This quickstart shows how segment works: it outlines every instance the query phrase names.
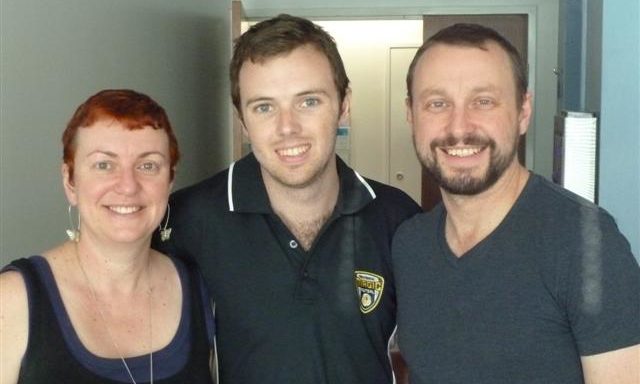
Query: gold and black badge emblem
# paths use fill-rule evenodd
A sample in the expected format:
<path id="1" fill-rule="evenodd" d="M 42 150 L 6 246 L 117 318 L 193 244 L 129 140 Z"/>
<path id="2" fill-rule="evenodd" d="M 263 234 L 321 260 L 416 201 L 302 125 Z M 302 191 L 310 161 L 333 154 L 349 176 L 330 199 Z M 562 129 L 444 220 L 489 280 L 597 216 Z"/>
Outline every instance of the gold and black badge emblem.
<path id="1" fill-rule="evenodd" d="M 373 311 L 377 306 L 382 296 L 384 285 L 384 278 L 376 274 L 364 271 L 355 271 L 354 275 L 358 295 L 360 303 L 360 309 L 363 314 Z"/>

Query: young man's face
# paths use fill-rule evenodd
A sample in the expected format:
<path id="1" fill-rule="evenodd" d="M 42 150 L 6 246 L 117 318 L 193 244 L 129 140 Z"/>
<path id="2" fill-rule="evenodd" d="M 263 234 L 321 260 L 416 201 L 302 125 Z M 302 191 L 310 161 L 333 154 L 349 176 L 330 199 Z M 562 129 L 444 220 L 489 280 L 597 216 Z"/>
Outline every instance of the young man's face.
<path id="1" fill-rule="evenodd" d="M 531 110 L 531 96 L 526 94 L 522 105 L 517 105 L 515 82 L 508 54 L 495 43 L 487 42 L 485 50 L 473 47 L 436 44 L 425 52 L 416 65 L 412 87 L 413 100 L 408 106 L 407 117 L 413 128 L 414 142 L 419 159 L 435 177 L 445 191 L 455 194 L 471 195 L 479 193 L 491 187 L 508 169 L 517 166 L 516 154 L 519 136 L 527 131 Z"/>
<path id="2" fill-rule="evenodd" d="M 348 95 L 341 105 L 328 59 L 319 50 L 307 45 L 295 49 L 287 54 L 271 58 L 259 63 L 247 61 L 242 65 L 239 75 L 240 105 L 244 126 L 244 132 L 251 143 L 253 152 L 260 164 L 265 183 L 277 183 L 283 186 L 293 188 L 302 188 L 321 181 L 332 172 L 336 172 L 335 163 L 335 148 L 336 132 L 341 115 L 348 112 Z"/>

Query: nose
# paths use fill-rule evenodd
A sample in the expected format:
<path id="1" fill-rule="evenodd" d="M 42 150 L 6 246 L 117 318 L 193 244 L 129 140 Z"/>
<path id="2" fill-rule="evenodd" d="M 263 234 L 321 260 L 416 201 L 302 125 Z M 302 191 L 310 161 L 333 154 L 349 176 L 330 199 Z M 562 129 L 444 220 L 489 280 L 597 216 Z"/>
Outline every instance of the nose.
<path id="1" fill-rule="evenodd" d="M 473 125 L 470 121 L 469 116 L 467 109 L 461 106 L 456 106 L 452 108 L 451 112 L 448 126 L 448 130 L 451 135 L 456 138 L 461 139 L 468 135 L 473 129 Z"/>
<path id="2" fill-rule="evenodd" d="M 118 177 L 116 187 L 116 191 L 121 194 L 126 195 L 131 195 L 137 192 L 140 186 L 138 181 L 136 172 L 135 168 L 122 168 L 117 176 Z"/>
<path id="3" fill-rule="evenodd" d="M 286 108 L 282 108 L 278 116 L 277 128 L 278 132 L 281 136 L 287 136 L 298 133 L 301 128 L 299 118 L 294 110 Z"/>

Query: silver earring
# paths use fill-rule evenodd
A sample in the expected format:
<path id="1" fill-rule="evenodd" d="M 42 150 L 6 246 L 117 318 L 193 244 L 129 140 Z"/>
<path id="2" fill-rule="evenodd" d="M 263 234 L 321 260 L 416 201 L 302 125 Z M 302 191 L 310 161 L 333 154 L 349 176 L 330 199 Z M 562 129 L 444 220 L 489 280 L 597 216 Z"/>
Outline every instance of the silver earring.
<path id="1" fill-rule="evenodd" d="M 167 209 L 166 220 L 163 227 L 161 224 L 159 228 L 161 242 L 162 241 L 166 241 L 170 239 L 172 228 L 169 228 L 168 226 L 170 214 L 170 206 L 171 205 L 167 204 Z"/>
<path id="2" fill-rule="evenodd" d="M 72 205 L 68 205 L 68 215 L 70 226 L 70 228 L 66 229 L 66 233 L 70 241 L 78 242 L 79 241 L 80 233 L 80 216 L 78 211 L 78 223 L 77 228 L 74 224 L 72 216 Z"/>

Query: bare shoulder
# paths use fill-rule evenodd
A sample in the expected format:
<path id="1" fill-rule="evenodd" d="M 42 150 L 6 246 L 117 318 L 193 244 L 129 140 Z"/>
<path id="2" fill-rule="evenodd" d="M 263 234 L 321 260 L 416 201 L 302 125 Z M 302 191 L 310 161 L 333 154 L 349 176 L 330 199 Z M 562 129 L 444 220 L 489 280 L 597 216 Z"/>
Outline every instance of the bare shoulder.
<path id="1" fill-rule="evenodd" d="M 156 280 L 156 285 L 161 282 L 163 284 L 168 284 L 171 289 L 180 286 L 179 274 L 174 263 L 169 256 L 152 249 L 151 253 L 152 261 L 151 267 L 154 271 L 154 276 L 161 281 Z"/>
<path id="2" fill-rule="evenodd" d="M 25 283 L 21 273 L 14 271 L 8 271 L 0 274 L 0 367 L 0 383 L 13 383 L 17 381 L 21 360 L 26 350 L 28 337 L 28 304 L 27 291 Z"/>
<path id="3" fill-rule="evenodd" d="M 0 314 L 2 315 L 1 319 L 6 319 L 8 315 L 14 316 L 14 314 L 22 313 L 28 316 L 27 291 L 24 279 L 21 273 L 17 271 L 10 270 L 0 274 Z"/>
<path id="4" fill-rule="evenodd" d="M 169 256 L 161 252 L 151 248 L 151 262 L 152 268 L 159 268 L 162 270 L 171 269 L 175 270 L 173 262 Z"/>

